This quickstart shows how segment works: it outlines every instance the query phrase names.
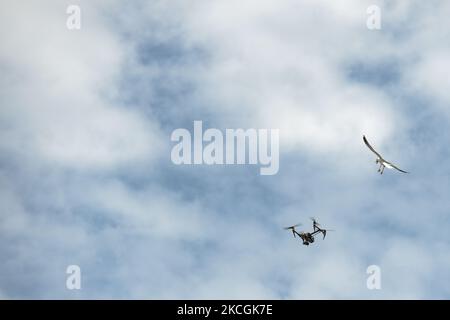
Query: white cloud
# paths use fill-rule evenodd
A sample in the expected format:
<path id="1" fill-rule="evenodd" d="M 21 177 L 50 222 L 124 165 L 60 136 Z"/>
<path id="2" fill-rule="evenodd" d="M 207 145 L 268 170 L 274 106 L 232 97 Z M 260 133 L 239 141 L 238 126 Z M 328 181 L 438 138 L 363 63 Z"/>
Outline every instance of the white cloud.
<path id="1" fill-rule="evenodd" d="M 178 196 L 169 191 L 155 187 L 141 190 L 131 190 L 119 182 L 114 182 L 98 184 L 94 182 L 90 184 L 88 192 L 93 195 L 89 199 L 87 204 L 99 209 L 104 210 L 109 213 L 109 217 L 119 222 L 121 226 L 137 234 L 149 234 L 162 240 L 163 239 L 203 240 L 211 237 L 213 232 L 212 227 L 217 228 L 221 227 L 216 223 L 213 223 L 215 217 L 213 212 L 209 212 L 208 216 L 202 215 L 202 204 L 195 201 L 185 202 Z"/>
<path id="2" fill-rule="evenodd" d="M 411 77 L 410 81 L 412 82 L 415 89 L 422 93 L 425 97 L 430 98 L 442 106 L 442 111 L 447 113 L 448 109 L 447 106 L 450 101 L 450 94 L 446 84 L 448 77 L 447 69 L 448 71 L 450 68 L 450 63 L 449 50 L 445 51 L 439 52 L 430 52 L 416 65 L 412 72 L 408 73 L 408 76 Z"/>
<path id="3" fill-rule="evenodd" d="M 50 1 L 36 3 L 14 2 L 8 5 L 8 10 L 2 10 L 0 25 L 3 43 L 0 49 L 1 64 L 4 70 L 2 89 L 4 98 L 1 116 L 6 128 L 3 133 L 2 147 L 10 152 L 41 158 L 49 164 L 72 168 L 90 168 L 103 170 L 133 162 L 154 159 L 161 151 L 161 137 L 156 124 L 129 108 L 127 109 L 115 102 L 117 79 L 123 66 L 123 58 L 126 51 L 121 45 L 117 36 L 108 29 L 105 20 L 96 7 L 87 3 L 82 3 L 82 29 L 77 31 L 69 31 L 64 23 L 67 16 L 64 5 Z"/>
<path id="4" fill-rule="evenodd" d="M 384 298 L 427 297 L 449 294 L 444 282 L 429 275 L 434 271 L 445 276 L 450 261 L 437 255 L 446 249 L 446 235 L 436 235 L 436 245 L 424 247 L 422 229 L 428 234 L 445 225 L 448 185 L 437 170 L 413 161 L 417 150 L 408 132 L 418 121 L 401 99 L 421 87 L 433 102 L 429 109 L 442 111 L 449 97 L 445 88 L 446 42 L 435 42 L 433 35 L 445 36 L 447 21 L 443 9 L 416 10 L 417 3 L 394 5 L 382 2 L 383 29 L 378 34 L 366 29 L 366 8 L 372 2 L 348 1 L 344 7 L 334 1 L 254 1 L 142 2 L 124 7 L 116 2 L 82 2 L 82 30 L 69 32 L 65 27 L 66 7 L 51 1 L 34 4 L 11 2 L 0 12 L 1 130 L 0 223 L 2 242 L 0 253 L 8 262 L 1 265 L 2 291 L 7 297 L 75 297 L 63 288 L 65 266 L 75 263 L 82 266 L 85 290 L 76 297 L 189 298 Z M 167 137 L 159 129 L 178 123 L 190 123 L 203 114 L 214 126 L 280 128 L 282 148 L 280 173 L 268 180 L 238 168 L 170 167 Z M 318 216 L 324 224 L 338 230 L 307 249 L 280 227 L 301 220 L 306 230 L 309 215 Z M 387 173 L 380 178 L 370 155 L 361 142 L 362 133 L 392 160 L 410 165 L 415 173 L 407 177 Z M 378 76 L 391 66 L 398 67 L 398 77 L 389 88 L 383 78 L 378 83 L 351 78 L 347 68 L 370 65 Z M 383 274 L 383 290 L 377 293 L 366 289 L 367 264 L 380 264 Z M 123 103 L 123 91 L 137 101 L 137 105 Z M 178 119 L 157 118 L 155 110 L 173 115 Z M 396 20 L 413 23 L 403 29 L 394 26 Z M 176 104 L 153 105 L 169 96 Z M 433 152 L 426 159 L 443 161 Z M 161 79 L 165 80 L 163 93 L 158 91 Z M 182 87 L 189 94 L 180 94 L 177 88 Z M 434 10 L 440 12 L 433 25 Z"/>
<path id="5" fill-rule="evenodd" d="M 239 124 L 243 126 L 272 127 L 280 129 L 282 150 L 287 151 L 297 150 L 306 153 L 350 152 L 345 157 L 355 155 L 355 149 L 347 150 L 353 140 L 361 138 L 362 134 L 377 135 L 382 143 L 403 127 L 401 117 L 393 106 L 393 101 L 377 88 L 349 82 L 345 74 L 345 63 L 359 59 L 371 59 L 371 33 L 365 26 L 365 3 L 354 2 L 338 6 L 329 2 L 305 2 L 300 5 L 294 1 L 281 2 L 276 5 L 271 2 L 239 4 L 239 13 L 235 13 L 236 2 L 223 2 L 211 2 L 200 10 L 192 10 L 186 14 L 188 37 L 207 47 L 212 55 L 212 61 L 207 73 L 198 74 L 199 86 L 213 108 L 217 108 L 219 113 L 239 114 Z M 384 43 L 379 43 L 377 52 L 384 50 Z"/>

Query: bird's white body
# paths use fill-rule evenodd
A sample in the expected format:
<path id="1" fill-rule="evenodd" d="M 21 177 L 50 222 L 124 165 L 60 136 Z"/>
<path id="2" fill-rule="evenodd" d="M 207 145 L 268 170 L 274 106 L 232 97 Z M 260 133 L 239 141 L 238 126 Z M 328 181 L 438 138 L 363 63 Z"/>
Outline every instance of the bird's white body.
<path id="1" fill-rule="evenodd" d="M 384 166 L 389 169 L 394 169 L 394 167 L 389 163 L 385 161 L 382 162 L 383 166 Z"/>

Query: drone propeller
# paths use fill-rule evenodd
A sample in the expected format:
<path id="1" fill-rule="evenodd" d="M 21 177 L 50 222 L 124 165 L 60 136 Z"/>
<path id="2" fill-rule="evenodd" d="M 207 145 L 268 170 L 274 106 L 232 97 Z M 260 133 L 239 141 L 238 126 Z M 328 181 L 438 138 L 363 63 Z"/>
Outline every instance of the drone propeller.
<path id="1" fill-rule="evenodd" d="M 303 224 L 299 223 L 298 224 L 283 228 L 286 230 L 291 230 L 293 234 L 294 237 L 296 237 L 296 233 L 295 229 L 298 225 L 299 226 Z"/>
<path id="2" fill-rule="evenodd" d="M 316 225 L 320 225 L 317 221 L 315 217 L 310 217 L 310 218 Z"/>
<path id="3" fill-rule="evenodd" d="M 326 236 L 326 234 L 329 230 L 330 231 L 336 231 L 333 229 L 322 229 L 323 237 L 324 240 Z"/>
<path id="4" fill-rule="evenodd" d="M 298 226 L 302 225 L 303 224 L 299 223 L 298 224 L 283 228 L 286 230 L 292 229 L 291 230 Z"/>

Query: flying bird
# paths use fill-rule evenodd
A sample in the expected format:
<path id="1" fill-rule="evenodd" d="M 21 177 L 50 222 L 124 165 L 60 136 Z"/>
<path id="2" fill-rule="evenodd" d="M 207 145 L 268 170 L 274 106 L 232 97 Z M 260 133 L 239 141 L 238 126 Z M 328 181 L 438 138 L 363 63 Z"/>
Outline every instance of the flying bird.
<path id="1" fill-rule="evenodd" d="M 385 168 L 394 169 L 395 169 L 403 173 L 409 173 L 399 168 L 393 164 L 385 160 L 369 143 L 365 136 L 363 136 L 363 140 L 366 145 L 372 152 L 376 154 L 377 158 L 376 161 L 377 165 L 379 162 L 380 166 L 377 172 L 380 172 L 380 174 L 383 174 Z"/>

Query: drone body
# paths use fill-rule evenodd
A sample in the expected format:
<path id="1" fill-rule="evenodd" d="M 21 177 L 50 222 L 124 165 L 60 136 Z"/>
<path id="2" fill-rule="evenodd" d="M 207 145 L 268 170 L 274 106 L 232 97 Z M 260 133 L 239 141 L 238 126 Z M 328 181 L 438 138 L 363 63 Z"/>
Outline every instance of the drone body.
<path id="1" fill-rule="evenodd" d="M 313 232 L 302 232 L 304 231 L 298 232 L 294 229 L 299 225 L 301 224 L 299 224 L 284 228 L 284 229 L 293 231 L 292 232 L 294 237 L 298 236 L 302 239 L 303 243 L 303 245 L 309 246 L 309 244 L 314 243 L 315 239 L 314 240 L 314 235 L 321 233 L 323 234 L 323 239 L 325 239 L 327 231 L 333 231 L 335 230 L 330 230 L 319 228 L 320 224 L 313 218 L 311 218 L 313 222 Z"/>

